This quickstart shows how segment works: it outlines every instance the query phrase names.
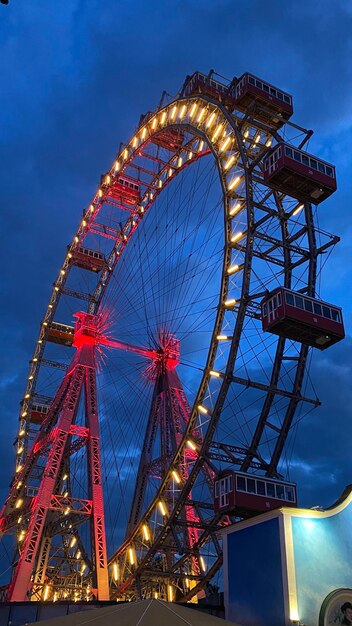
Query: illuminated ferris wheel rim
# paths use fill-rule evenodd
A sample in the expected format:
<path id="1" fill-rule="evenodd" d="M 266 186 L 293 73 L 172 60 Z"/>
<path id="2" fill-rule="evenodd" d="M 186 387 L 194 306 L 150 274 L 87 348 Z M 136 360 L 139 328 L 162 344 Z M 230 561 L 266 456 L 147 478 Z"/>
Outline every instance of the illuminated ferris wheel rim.
<path id="1" fill-rule="evenodd" d="M 224 203 L 225 211 L 230 194 L 226 197 L 226 180 L 221 174 L 220 161 L 213 145 L 209 142 L 208 149 L 193 153 L 187 147 L 188 158 L 181 164 L 174 161 L 180 157 L 172 154 L 169 161 L 155 177 L 156 184 L 171 168 L 173 173 L 167 178 L 162 186 L 156 188 L 152 198 L 147 190 L 139 205 L 126 221 L 121 231 L 121 238 L 116 240 L 116 245 L 110 255 L 107 269 L 103 271 L 89 306 L 89 312 L 96 314 L 107 289 L 110 278 L 128 242 L 141 221 L 142 217 L 147 213 L 161 192 L 176 176 L 200 157 L 212 152 L 216 159 L 224 193 Z M 182 127 L 193 132 L 195 137 L 199 137 L 208 142 L 210 133 L 205 132 L 202 127 L 209 116 L 204 115 L 204 119 L 198 126 L 187 124 L 182 120 L 172 120 L 172 124 L 168 123 L 168 113 L 181 103 L 186 106 L 185 102 L 197 106 L 197 111 L 201 102 L 204 112 L 207 106 L 212 106 L 211 114 L 216 113 L 222 115 L 224 122 L 231 124 L 231 117 L 226 109 L 217 102 L 206 97 L 202 96 L 173 101 L 150 118 L 146 124 L 142 124 L 129 143 L 123 149 L 111 168 L 105 176 L 121 175 L 146 144 L 150 142 L 153 136 L 157 136 L 166 128 L 178 128 Z M 32 361 L 31 370 L 20 416 L 24 418 L 28 416 L 27 407 L 34 388 L 40 365 L 40 357 L 43 353 L 46 341 L 46 333 L 48 325 L 52 322 L 59 300 L 70 270 L 72 266 L 71 261 L 73 254 L 96 221 L 103 203 L 102 199 L 104 195 L 100 186 L 86 212 L 68 249 L 63 265 L 55 282 L 47 310 L 42 322 L 41 331 Z M 154 121 L 159 119 L 163 120 L 161 128 L 155 128 L 155 132 L 150 132 L 136 148 L 132 147 L 133 141 L 140 133 L 143 137 L 146 130 L 150 131 Z M 236 141 L 235 134 L 235 128 L 225 141 L 227 151 L 232 142 Z M 225 229 L 225 250 L 230 248 L 229 231 Z M 221 287 L 226 286 L 226 269 L 224 260 L 224 268 Z M 237 187 L 240 177 L 236 175 L 230 181 Z M 223 312 L 222 303 L 224 299 L 221 294 L 218 311 Z M 227 174 L 232 172 L 234 160 L 227 169 Z M 212 345 L 217 334 L 214 329 Z M 243 157 L 243 151 L 239 145 L 240 156 Z M 242 306 L 242 302 L 236 302 L 236 305 Z M 228 210 L 225 214 L 225 220 L 228 214 Z M 219 326 L 218 322 L 214 325 Z"/>
<path id="2" fill-rule="evenodd" d="M 205 454 L 229 386 L 233 379 L 233 370 L 239 338 L 249 304 L 248 289 L 250 280 L 254 235 L 250 228 L 253 222 L 253 208 L 249 200 L 252 170 L 249 174 L 248 160 L 240 127 L 242 120 L 234 116 L 219 102 L 203 95 L 178 98 L 143 121 L 130 141 L 123 149 L 107 174 L 89 206 L 70 246 L 63 265 L 55 284 L 46 314 L 42 323 L 41 332 L 36 348 L 22 410 L 20 432 L 26 427 L 27 406 L 33 392 L 46 340 L 46 329 L 52 321 L 68 275 L 72 266 L 72 258 L 86 235 L 97 223 L 97 218 L 109 188 L 117 176 L 122 176 L 147 145 L 165 130 L 183 130 L 190 133 L 192 138 L 185 146 L 181 145 L 158 172 L 153 182 L 145 192 L 140 202 L 124 224 L 107 261 L 107 268 L 103 270 L 89 306 L 89 313 L 98 314 L 112 274 L 128 242 L 159 195 L 178 174 L 201 157 L 211 152 L 215 158 L 223 191 L 223 199 L 225 222 L 225 241 L 219 302 L 206 364 L 186 430 L 170 465 L 170 470 L 165 476 L 156 494 L 134 530 L 117 552 L 111 558 L 111 562 L 130 546 L 153 510 L 162 498 L 170 480 L 172 468 L 176 467 L 187 446 L 192 439 L 192 433 L 199 411 L 204 410 L 209 417 L 208 429 L 196 462 L 167 521 L 167 526 L 177 515 L 204 461 Z M 236 309 L 237 314 L 226 371 L 221 373 L 213 371 L 225 312 Z M 202 404 L 209 377 L 217 374 L 221 381 L 216 402 L 212 413 Z M 270 148 L 271 136 L 275 136 L 275 131 L 264 127 L 261 139 L 256 142 L 260 159 Z M 230 281 L 234 274 L 242 277 L 242 297 L 234 303 L 229 297 Z M 231 224 L 234 217 L 246 210 L 248 229 L 244 232 L 231 232 Z M 244 263 L 234 264 L 232 255 L 239 252 L 233 244 L 245 239 Z M 285 340 L 277 339 L 278 347 L 273 371 L 279 369 Z M 314 293 L 315 277 L 315 265 L 312 253 L 310 260 L 310 291 Z M 296 370 L 304 370 L 307 348 L 302 346 Z M 195 138 L 207 143 L 208 147 L 197 152 L 194 145 Z M 285 265 L 285 286 L 290 286 L 290 269 Z M 299 373 L 295 380 L 297 394 L 301 388 L 302 377 Z M 261 180 L 260 168 L 254 174 Z M 151 198 L 150 190 L 151 185 L 155 189 Z M 159 542 L 164 529 L 155 544 Z"/>

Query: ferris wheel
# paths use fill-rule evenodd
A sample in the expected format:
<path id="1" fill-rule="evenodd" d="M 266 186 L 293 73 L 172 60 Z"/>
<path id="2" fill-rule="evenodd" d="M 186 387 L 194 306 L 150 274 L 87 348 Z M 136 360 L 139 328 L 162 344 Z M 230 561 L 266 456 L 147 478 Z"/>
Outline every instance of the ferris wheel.
<path id="1" fill-rule="evenodd" d="M 178 97 L 143 116 L 135 132 L 102 178 L 67 250 L 42 321 L 21 406 L 15 475 L 0 518 L 0 532 L 14 536 L 17 550 L 11 582 L 2 589 L 2 597 L 10 600 L 123 599 L 154 597 L 175 601 L 199 598 L 222 565 L 222 549 L 218 531 L 223 526 L 275 506 L 295 504 L 295 492 L 289 480 L 288 469 L 298 422 L 320 403 L 308 378 L 309 346 L 324 349 L 344 336 L 341 309 L 322 301 L 317 290 L 320 256 L 335 245 L 339 238 L 317 229 L 315 206 L 336 190 L 335 168 L 303 150 L 312 133 L 288 121 L 293 113 L 292 96 L 248 73 L 227 82 L 197 72 L 187 79 Z"/>

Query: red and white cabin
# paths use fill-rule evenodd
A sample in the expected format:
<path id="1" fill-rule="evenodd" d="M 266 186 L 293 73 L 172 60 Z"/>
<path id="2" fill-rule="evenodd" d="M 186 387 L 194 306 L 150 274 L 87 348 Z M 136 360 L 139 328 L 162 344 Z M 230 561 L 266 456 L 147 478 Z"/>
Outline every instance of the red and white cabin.
<path id="1" fill-rule="evenodd" d="M 247 72 L 238 79 L 232 90 L 236 108 L 243 112 L 247 112 L 249 106 L 254 103 L 255 107 L 253 111 L 253 117 L 273 128 L 278 129 L 290 118 L 293 113 L 293 104 L 291 95 L 283 91 L 255 76 Z"/>
<path id="2" fill-rule="evenodd" d="M 50 406 L 51 405 L 45 404 L 33 403 L 30 409 L 29 414 L 29 421 L 34 424 L 38 424 L 40 425 L 44 420 L 49 410 Z"/>
<path id="3" fill-rule="evenodd" d="M 262 331 L 267 331 L 302 343 L 323 350 L 344 338 L 345 335 L 341 308 L 305 295 L 280 287 L 268 294 L 261 302 Z"/>
<path id="4" fill-rule="evenodd" d="M 226 470 L 214 483 L 214 509 L 216 513 L 229 513 L 235 511 L 239 513 L 248 512 L 260 513 L 284 506 L 297 507 L 296 485 L 291 483 L 231 470 Z"/>
<path id="5" fill-rule="evenodd" d="M 190 76 L 185 85 L 184 90 L 184 95 L 189 96 L 197 94 L 203 94 L 209 97 L 222 102 L 233 110 L 235 103 L 234 95 L 230 91 L 230 86 L 225 85 L 217 80 L 214 79 L 197 71 L 191 76 Z"/>
<path id="6" fill-rule="evenodd" d="M 332 164 L 318 159 L 314 156 L 300 150 L 291 145 L 280 142 L 273 148 L 263 162 L 264 168 L 264 179 L 272 188 L 288 194 L 300 200 L 311 202 L 318 204 L 335 192 L 337 188 L 335 168 Z"/>
<path id="7" fill-rule="evenodd" d="M 106 192 L 106 196 L 111 198 L 116 201 L 120 204 L 131 205 L 137 205 L 140 201 L 140 186 L 138 182 L 134 179 L 129 177 L 123 176 L 118 176 L 112 183 L 108 188 Z"/>
<path id="8" fill-rule="evenodd" d="M 79 247 L 74 250 L 73 254 L 72 259 L 73 264 L 79 268 L 89 270 L 94 272 L 98 272 L 105 268 L 106 262 L 104 254 L 98 251 L 83 247 Z"/>

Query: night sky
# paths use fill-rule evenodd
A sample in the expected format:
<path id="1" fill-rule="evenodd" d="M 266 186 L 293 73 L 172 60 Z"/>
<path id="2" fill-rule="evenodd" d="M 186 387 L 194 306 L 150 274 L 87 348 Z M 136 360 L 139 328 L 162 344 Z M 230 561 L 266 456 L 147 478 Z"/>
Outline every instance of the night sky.
<path id="1" fill-rule="evenodd" d="M 8 7 L 0 4 L 1 66 L 0 108 L 1 112 L 0 154 L 1 239 L 0 414 L 2 433 L 0 441 L 0 498 L 3 502 L 14 467 L 13 441 L 18 427 L 18 409 L 40 323 L 57 273 L 82 213 L 96 189 L 100 173 L 109 168 L 120 143 L 128 140 L 138 123 L 140 114 L 157 107 L 163 90 L 176 95 L 187 75 L 198 69 L 206 73 L 212 68 L 228 78 L 248 70 L 294 95 L 294 122 L 314 131 L 308 150 L 337 166 L 338 192 L 319 207 L 319 227 L 341 236 L 341 242 L 333 252 L 323 274 L 321 296 L 343 307 L 347 334 L 345 341 L 323 353 L 315 352 L 311 373 L 322 406 L 302 421 L 296 438 L 291 477 L 298 482 L 302 505 L 330 505 L 350 481 L 352 391 L 351 386 L 351 233 L 352 104 L 351 65 L 352 9 L 345 0 L 265 0 L 177 0 L 171 1 L 93 0 L 10 0 Z"/>

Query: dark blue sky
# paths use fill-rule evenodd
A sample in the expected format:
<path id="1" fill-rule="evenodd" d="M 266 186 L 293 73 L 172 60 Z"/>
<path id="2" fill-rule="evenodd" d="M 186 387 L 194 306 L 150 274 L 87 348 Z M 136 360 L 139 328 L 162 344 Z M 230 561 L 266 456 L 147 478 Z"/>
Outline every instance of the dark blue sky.
<path id="1" fill-rule="evenodd" d="M 320 227 L 343 237 L 324 272 L 321 291 L 322 298 L 344 306 L 347 340 L 324 353 L 314 354 L 312 377 L 323 406 L 303 421 L 298 431 L 292 477 L 299 482 L 303 504 L 331 504 L 350 480 L 350 443 L 352 403 L 351 382 L 351 218 L 351 167 L 352 111 L 351 54 L 352 10 L 344 0 L 307 0 L 265 0 L 205 0 L 161 1 L 71 0 L 10 0 L 9 6 L 0 6 L 1 70 L 0 108 L 1 112 L 0 156 L 1 165 L 1 303 L 0 350 L 1 454 L 0 495 L 3 501 L 15 462 L 11 445 L 18 427 L 18 403 L 22 395 L 34 344 L 53 282 L 79 220 L 98 183 L 100 173 L 109 167 L 121 141 L 127 141 L 137 124 L 141 113 L 156 108 L 163 90 L 176 95 L 186 75 L 197 69 L 207 73 L 211 67 L 228 78 L 248 70 L 293 94 L 295 107 L 293 121 L 315 131 L 308 150 L 337 165 L 338 192 L 319 208 Z"/>

